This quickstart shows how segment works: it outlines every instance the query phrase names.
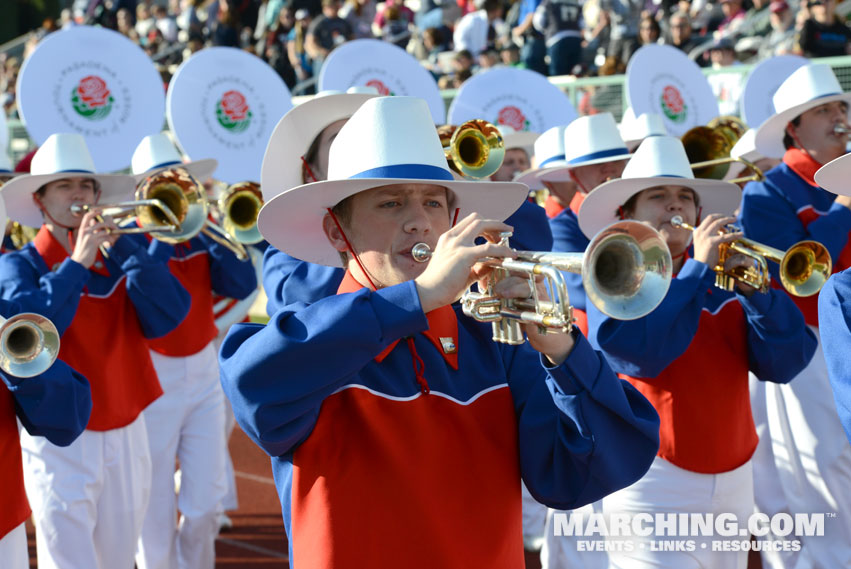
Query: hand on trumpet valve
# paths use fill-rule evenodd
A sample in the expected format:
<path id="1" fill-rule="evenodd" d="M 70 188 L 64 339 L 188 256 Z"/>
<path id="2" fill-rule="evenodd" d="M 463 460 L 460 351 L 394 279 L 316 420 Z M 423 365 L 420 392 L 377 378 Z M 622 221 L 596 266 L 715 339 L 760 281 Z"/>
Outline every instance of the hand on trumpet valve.
<path id="1" fill-rule="evenodd" d="M 472 214 L 458 222 L 455 226 L 440 236 L 432 253 L 428 265 L 422 273 L 414 279 L 420 299 L 423 311 L 427 312 L 452 303 L 473 283 L 488 276 L 493 269 L 482 262 L 489 258 L 514 257 L 514 252 L 506 245 L 498 244 L 500 232 L 510 231 L 511 227 L 499 221 L 482 219 L 478 214 Z M 487 242 L 477 246 L 475 242 L 478 236 L 486 237 Z"/>
<path id="2" fill-rule="evenodd" d="M 695 260 L 702 262 L 713 268 L 719 263 L 719 248 L 722 243 L 729 243 L 741 239 L 744 234 L 740 231 L 727 232 L 725 227 L 735 221 L 735 218 L 724 216 L 720 214 L 711 214 L 696 227 L 693 233 L 694 256 Z"/>
<path id="3" fill-rule="evenodd" d="M 71 259 L 87 268 L 91 268 L 97 257 L 97 253 L 100 247 L 111 247 L 121 235 L 115 233 L 118 229 L 114 222 L 109 217 L 103 218 L 96 210 L 89 210 L 84 214 L 81 222 L 76 232 Z"/>

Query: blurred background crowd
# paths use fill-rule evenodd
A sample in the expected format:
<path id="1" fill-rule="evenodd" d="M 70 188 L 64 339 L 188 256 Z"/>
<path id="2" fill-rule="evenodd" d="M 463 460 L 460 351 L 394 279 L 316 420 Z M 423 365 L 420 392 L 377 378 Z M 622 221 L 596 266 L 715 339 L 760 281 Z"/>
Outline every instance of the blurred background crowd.
<path id="1" fill-rule="evenodd" d="M 8 115 L 15 112 L 15 82 L 21 62 L 45 34 L 71 25 L 92 24 L 114 29 L 138 43 L 153 58 L 166 84 L 180 63 L 194 52 L 211 45 L 237 47 L 258 55 L 277 71 L 295 95 L 313 94 L 324 58 L 338 45 L 355 38 L 371 38 L 391 42 L 413 54 L 433 73 L 441 88 L 456 88 L 476 72 L 500 65 L 523 67 L 548 75 L 594 76 L 623 73 L 632 54 L 643 45 L 653 43 L 669 44 L 682 50 L 702 66 L 722 67 L 753 62 L 778 54 L 796 54 L 812 57 L 846 55 L 851 49 L 851 31 L 845 19 L 851 11 L 851 0 L 632 0 L 345 0 L 10 0 L 4 3 L 5 23 L 0 24 L 0 43 L 28 33 L 24 51 L 16 56 L 0 49 L 0 99 Z"/>

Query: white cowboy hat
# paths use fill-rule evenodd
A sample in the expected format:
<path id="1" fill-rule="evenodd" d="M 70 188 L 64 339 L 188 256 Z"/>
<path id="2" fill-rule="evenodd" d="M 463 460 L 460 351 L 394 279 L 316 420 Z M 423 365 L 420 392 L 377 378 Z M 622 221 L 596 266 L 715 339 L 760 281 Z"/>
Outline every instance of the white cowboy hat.
<path id="1" fill-rule="evenodd" d="M 741 158 L 753 163 L 764 158 L 756 148 L 755 141 L 756 133 L 756 129 L 748 129 L 738 140 L 731 150 L 730 155 L 733 158 Z M 738 162 L 731 163 L 727 173 L 724 177 L 725 181 L 738 177 L 739 174 L 746 169 L 746 165 Z"/>
<path id="2" fill-rule="evenodd" d="M 654 113 L 643 113 L 636 118 L 631 112 L 628 116 L 626 113 L 620 127 L 620 133 L 627 147 L 631 149 L 635 148 L 646 138 L 654 136 L 664 136 L 668 134 L 663 118 L 660 114 Z"/>
<path id="3" fill-rule="evenodd" d="M 832 193 L 840 195 L 851 196 L 851 160 L 851 154 L 846 154 L 831 161 L 820 168 L 816 173 L 814 178 L 816 183 L 822 188 Z"/>
<path id="4" fill-rule="evenodd" d="M 156 173 L 170 168 L 177 167 L 184 169 L 195 178 L 202 182 L 208 179 L 217 168 L 218 162 L 214 159 L 206 159 L 184 162 L 181 155 L 172 141 L 166 133 L 162 132 L 144 137 L 137 146 L 132 156 L 131 163 L 131 169 L 136 184 Z"/>
<path id="5" fill-rule="evenodd" d="M 302 185 L 302 158 L 308 151 L 313 141 L 328 126 L 340 120 L 349 119 L 365 101 L 379 96 L 377 90 L 367 87 L 352 87 L 345 93 L 338 91 L 327 91 L 321 92 L 311 99 L 293 108 L 283 116 L 274 129 L 266 148 L 261 169 L 261 190 L 265 202 L 284 191 Z"/>
<path id="6" fill-rule="evenodd" d="M 135 183 L 133 176 L 97 174 L 83 135 L 67 133 L 52 134 L 33 156 L 30 174 L 17 177 L 9 181 L 0 188 L 0 194 L 4 199 L 8 216 L 15 221 L 30 227 L 41 227 L 43 220 L 41 212 L 33 200 L 32 194 L 47 183 L 61 179 L 72 177 L 83 177 L 95 179 L 100 185 L 99 203 L 113 203 L 132 199 Z"/>
<path id="7" fill-rule="evenodd" d="M 557 126 L 549 129 L 537 137 L 534 143 L 534 150 L 535 166 L 518 174 L 514 181 L 528 185 L 532 191 L 544 188 L 543 180 L 552 181 L 562 181 L 570 179 L 565 160 L 565 140 L 564 133 L 567 126 Z"/>
<path id="8" fill-rule="evenodd" d="M 328 180 L 301 185 L 284 191 L 266 203 L 260 213 L 258 223 L 261 232 L 271 245 L 299 259 L 329 266 L 341 266 L 340 256 L 325 236 L 322 221 L 328 210 L 346 198 L 362 191 L 391 184 L 426 183 L 448 188 L 453 194 L 450 209 L 459 208 L 459 219 L 475 211 L 487 218 L 504 220 L 512 214 L 527 197 L 529 187 L 514 182 L 456 181 L 449 168 L 426 101 L 411 97 L 380 97 L 366 101 L 341 129 L 330 150 Z"/>
<path id="9" fill-rule="evenodd" d="M 607 112 L 594 115 L 579 117 L 568 125 L 564 133 L 565 160 L 568 168 L 576 168 L 582 166 L 629 159 L 631 155 L 621 136 L 613 115 Z"/>
<path id="10" fill-rule="evenodd" d="M 773 158 L 782 158 L 785 153 L 783 141 L 787 124 L 808 110 L 827 103 L 840 100 L 851 103 L 851 93 L 844 93 L 842 88 L 831 68 L 825 64 L 812 63 L 797 69 L 784 81 L 773 96 L 775 114 L 766 120 L 757 130 L 755 137 L 755 148 L 762 156 Z"/>
<path id="11" fill-rule="evenodd" d="M 604 183 L 585 197 L 579 212 L 579 225 L 585 235 L 591 237 L 608 225 L 620 219 L 618 209 L 631 197 L 642 190 L 662 185 L 674 185 L 688 187 L 699 195 L 701 212 L 703 216 L 713 213 L 732 214 L 741 200 L 741 191 L 737 185 L 717 180 L 694 178 L 688 158 L 680 140 L 669 136 L 647 138 L 639 147 L 626 166 L 621 178 Z"/>
<path id="12" fill-rule="evenodd" d="M 508 125 L 498 125 L 497 127 L 502 135 L 506 150 L 517 149 L 522 149 L 531 155 L 534 150 L 533 147 L 540 134 L 535 132 L 525 131 L 517 131 L 512 127 Z"/>

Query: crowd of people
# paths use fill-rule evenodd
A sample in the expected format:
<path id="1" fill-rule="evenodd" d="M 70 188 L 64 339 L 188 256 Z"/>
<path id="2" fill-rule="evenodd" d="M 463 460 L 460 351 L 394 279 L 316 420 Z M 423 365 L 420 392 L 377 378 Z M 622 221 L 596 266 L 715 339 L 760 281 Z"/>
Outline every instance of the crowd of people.
<path id="1" fill-rule="evenodd" d="M 499 65 L 523 67 L 548 75 L 588 75 L 622 73 L 632 54 L 643 45 L 657 43 L 676 46 L 704 66 L 752 62 L 779 54 L 797 54 L 812 58 L 847 54 L 851 40 L 851 31 L 837 8 L 837 0 L 743 0 L 695 1 L 593 0 L 582 2 L 543 0 L 406 0 L 354 0 L 65 0 L 68 5 L 57 18 L 48 18 L 37 36 L 70 25 L 93 24 L 116 30 L 138 43 L 156 61 L 166 83 L 179 62 L 209 44 L 247 49 L 271 64 L 295 94 L 314 94 L 321 64 L 335 46 L 354 38 L 376 38 L 396 44 L 412 53 L 434 74 L 444 88 L 458 87 L 475 72 Z M 9 104 L 19 60 L 8 60 L 0 71 L 0 90 Z"/>

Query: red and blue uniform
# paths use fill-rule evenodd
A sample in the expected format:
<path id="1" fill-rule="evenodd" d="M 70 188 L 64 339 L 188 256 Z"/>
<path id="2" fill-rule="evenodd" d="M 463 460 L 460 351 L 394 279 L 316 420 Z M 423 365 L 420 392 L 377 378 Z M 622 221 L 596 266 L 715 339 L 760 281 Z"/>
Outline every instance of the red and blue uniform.
<path id="1" fill-rule="evenodd" d="M 79 436 L 88 422 L 92 406 L 90 389 L 87 379 L 58 359 L 49 369 L 40 375 L 29 378 L 20 378 L 0 372 L 5 388 L 0 387 L 0 452 L 4 465 L 0 472 L 0 528 L 0 539 L 19 526 L 30 516 L 30 508 L 25 494 L 20 441 L 16 418 L 20 420 L 26 430 L 32 435 L 46 437 L 53 445 L 66 446 Z M 21 312 L 15 304 L 0 300 L 0 313 L 7 319 Z"/>
<path id="2" fill-rule="evenodd" d="M 837 410 L 847 437 L 851 442 L 851 359 L 849 355 L 851 351 L 851 270 L 845 270 L 832 276 L 823 287 L 818 298 L 819 308 L 819 320 L 824 353 Z"/>
<path id="3" fill-rule="evenodd" d="M 463 316 L 457 306 L 447 306 L 424 315 L 413 281 L 371 292 L 346 275 L 338 294 L 307 304 L 291 304 L 276 312 L 267 325 L 241 324 L 233 326 L 220 351 L 222 382 L 242 429 L 270 455 L 288 535 L 291 567 L 367 566 L 372 567 L 515 567 L 523 565 L 520 494 L 520 476 L 536 499 L 553 507 L 570 508 L 589 503 L 638 479 L 648 468 L 657 450 L 658 416 L 637 390 L 617 379 L 603 358 L 575 331 L 575 348 L 561 366 L 548 367 L 528 345 L 510 346 L 492 342 L 490 327 Z"/>
<path id="4" fill-rule="evenodd" d="M 760 380 L 781 383 L 789 382 L 808 364 L 816 349 L 816 338 L 789 297 L 781 291 L 773 289 L 766 294 L 756 293 L 749 297 L 714 287 L 715 273 L 705 264 L 689 258 L 670 286 L 662 303 L 647 316 L 631 321 L 616 320 L 603 315 L 591 304 L 588 309 L 591 342 L 601 350 L 613 369 L 621 374 L 653 403 L 661 418 L 659 456 L 685 470 L 708 474 L 731 471 L 749 460 L 758 442 L 750 407 L 748 371 L 752 371 Z"/>
<path id="5" fill-rule="evenodd" d="M 41 314 L 53 321 L 62 336 L 60 358 L 85 374 L 92 387 L 93 408 L 87 429 L 101 431 L 122 427 L 133 422 L 142 410 L 162 393 L 144 340 L 160 337 L 177 327 L 189 310 L 189 296 L 177 280 L 171 276 L 165 263 L 170 247 L 157 243 L 151 245 L 152 254 L 148 253 L 144 236 L 121 236 L 109 252 L 109 259 L 103 259 L 99 253 L 97 263 L 89 270 L 69 258 L 68 253 L 44 226 L 35 239 L 19 251 L 7 253 L 0 257 L 0 297 L 16 302 L 25 311 Z"/>

